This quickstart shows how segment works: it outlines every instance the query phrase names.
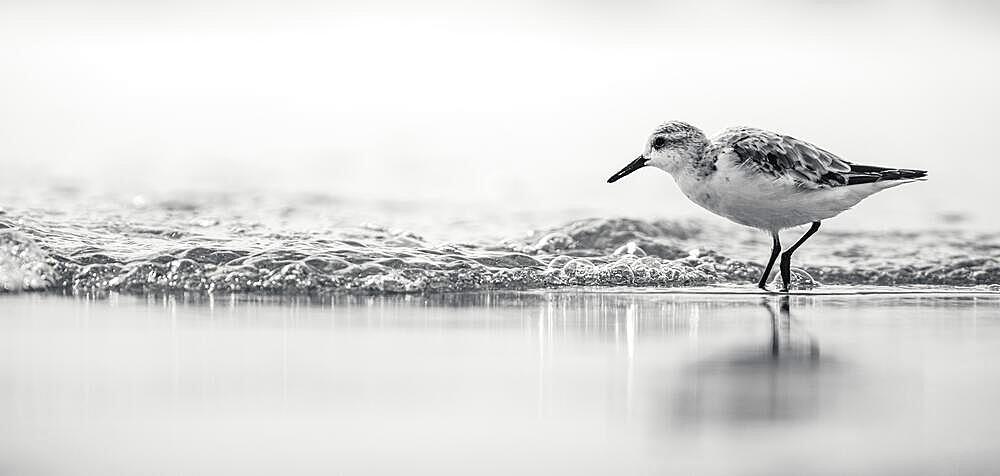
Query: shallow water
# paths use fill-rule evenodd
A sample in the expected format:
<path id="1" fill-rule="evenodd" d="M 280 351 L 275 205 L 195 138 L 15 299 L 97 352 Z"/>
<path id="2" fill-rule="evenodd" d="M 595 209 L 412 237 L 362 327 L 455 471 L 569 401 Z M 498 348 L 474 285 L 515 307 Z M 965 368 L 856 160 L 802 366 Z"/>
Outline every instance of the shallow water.
<path id="1" fill-rule="evenodd" d="M 472 293 L 390 296 L 267 297 L 183 295 L 117 295 L 96 299 L 32 293 L 0 295 L 0 386 L 0 472 L 7 474 L 696 474 L 987 474 L 1000 463 L 1000 431 L 992 418 L 1000 393 L 1000 376 L 994 364 L 1000 356 L 1000 296 L 942 292 L 902 295 L 799 295 L 790 297 L 576 290 L 555 292 Z M 855 292 L 858 288 L 827 287 L 827 292 Z"/>
<path id="2" fill-rule="evenodd" d="M 30 196 L 3 197 L 6 208 L 0 210 L 0 289 L 88 292 L 191 292 L 276 294 L 371 293 L 421 293 L 586 286 L 648 286 L 748 285 L 758 277 L 771 242 L 763 233 L 725 224 L 720 220 L 649 220 L 622 218 L 587 218 L 586 211 L 510 214 L 490 213 L 488 208 L 450 204 L 413 204 L 386 202 L 357 202 L 324 195 L 272 196 L 241 194 L 142 196 L 90 196 L 72 189 L 41 192 Z M 955 228 L 942 221 L 919 230 L 899 231 L 838 229 L 834 220 L 796 254 L 796 286 L 803 289 L 824 285 L 942 285 L 975 287 L 996 291 L 1000 278 L 1000 233 Z"/>

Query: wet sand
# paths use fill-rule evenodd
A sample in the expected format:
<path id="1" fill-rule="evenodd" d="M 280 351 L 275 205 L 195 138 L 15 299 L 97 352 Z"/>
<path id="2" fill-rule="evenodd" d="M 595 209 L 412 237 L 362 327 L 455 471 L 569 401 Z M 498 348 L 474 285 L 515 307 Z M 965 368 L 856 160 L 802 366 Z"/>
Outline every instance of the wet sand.
<path id="1" fill-rule="evenodd" d="M 985 474 L 1000 463 L 1000 431 L 991 419 L 1000 395 L 1000 295 L 946 290 L 857 295 L 854 288 L 825 287 L 825 294 L 778 296 L 678 293 L 605 289 L 400 296 L 261 297 L 176 295 L 114 295 L 95 299 L 47 294 L 0 295 L 0 474 L 26 474 Z"/>

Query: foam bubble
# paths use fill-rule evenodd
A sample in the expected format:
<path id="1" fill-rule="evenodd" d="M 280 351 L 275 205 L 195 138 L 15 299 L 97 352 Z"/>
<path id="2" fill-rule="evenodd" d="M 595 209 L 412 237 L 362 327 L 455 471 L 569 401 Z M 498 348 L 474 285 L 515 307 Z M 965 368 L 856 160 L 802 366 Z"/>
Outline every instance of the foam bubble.
<path id="1" fill-rule="evenodd" d="M 33 239 L 23 233 L 13 230 L 5 229 L 0 231 L 0 291 L 17 291 L 46 289 L 50 283 L 50 278 L 53 274 L 53 269 L 48 263 L 48 256 Z"/>

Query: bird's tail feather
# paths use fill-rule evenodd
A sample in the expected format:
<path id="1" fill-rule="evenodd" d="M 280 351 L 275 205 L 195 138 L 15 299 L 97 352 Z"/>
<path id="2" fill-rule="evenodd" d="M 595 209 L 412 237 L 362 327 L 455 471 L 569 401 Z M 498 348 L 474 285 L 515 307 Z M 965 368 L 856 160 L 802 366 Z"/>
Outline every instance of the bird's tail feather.
<path id="1" fill-rule="evenodd" d="M 909 169 L 898 169 L 851 164 L 850 174 L 848 177 L 848 185 L 885 181 L 892 181 L 903 180 L 908 181 L 924 179 L 927 175 L 927 171 L 923 170 Z"/>

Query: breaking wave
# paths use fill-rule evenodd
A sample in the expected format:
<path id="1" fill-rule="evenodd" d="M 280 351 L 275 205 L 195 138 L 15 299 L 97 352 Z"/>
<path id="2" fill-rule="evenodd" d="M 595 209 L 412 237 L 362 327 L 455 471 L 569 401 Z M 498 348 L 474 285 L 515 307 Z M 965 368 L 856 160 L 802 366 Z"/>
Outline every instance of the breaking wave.
<path id="1" fill-rule="evenodd" d="M 614 219 L 588 219 L 572 221 L 515 238 L 460 242 L 427 239 L 413 232 L 370 225 L 357 227 L 338 225 L 315 230 L 292 229 L 233 218 L 201 218 L 198 209 L 161 203 L 161 215 L 76 217 L 38 212 L 0 214 L 0 290 L 12 292 L 28 290 L 146 292 L 185 291 L 212 293 L 426 293 L 502 289 L 532 289 L 576 286 L 675 287 L 753 283 L 759 275 L 768 250 L 768 238 L 752 231 L 734 228 L 714 228 L 694 221 Z M 1000 291 L 1000 237 L 994 234 L 931 231 L 916 233 L 820 233 L 808 246 L 824 252 L 817 264 L 799 257 L 795 283 L 799 288 L 823 284 L 984 286 Z"/>

